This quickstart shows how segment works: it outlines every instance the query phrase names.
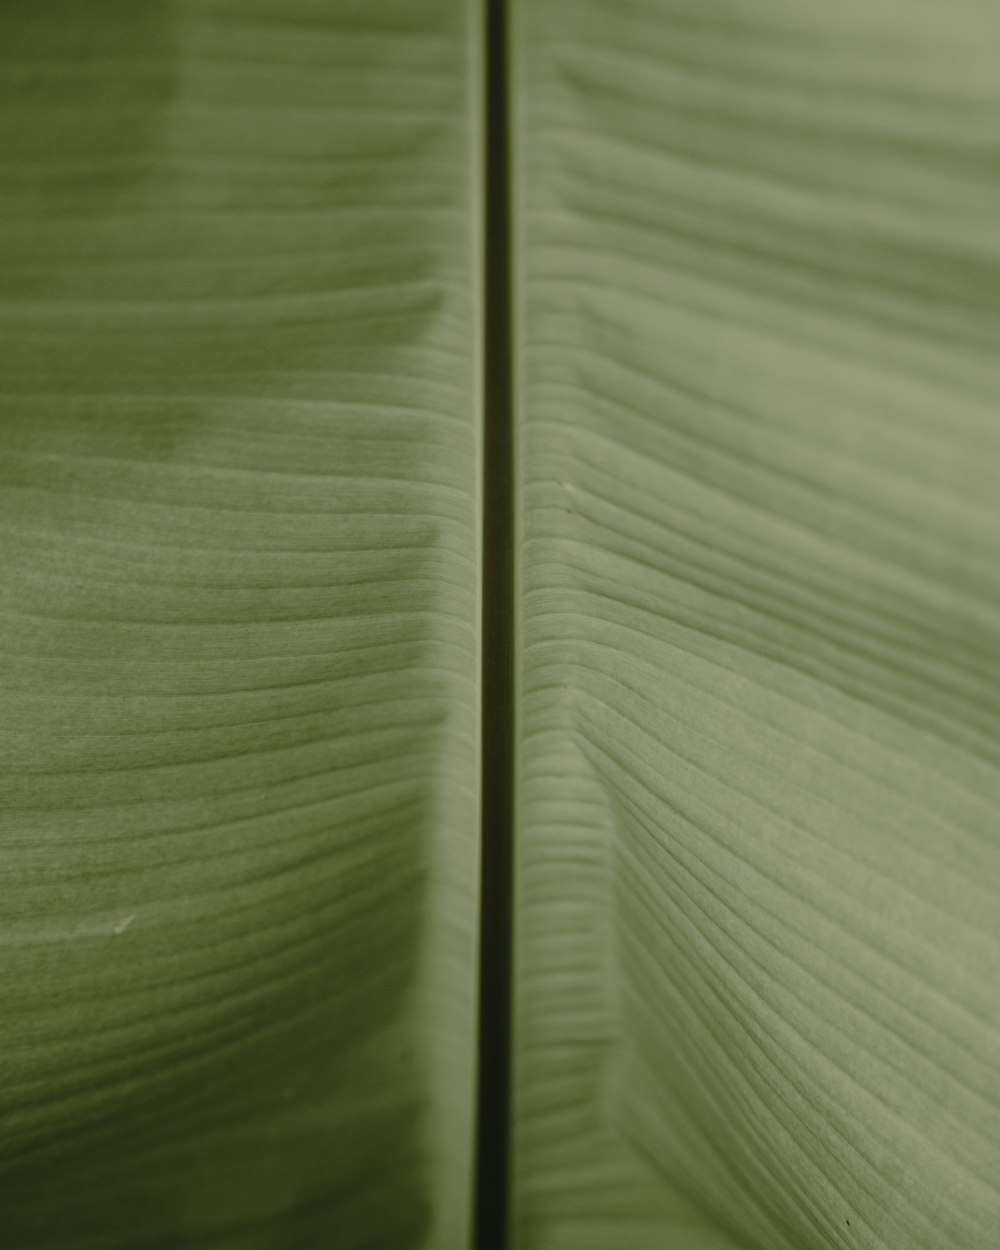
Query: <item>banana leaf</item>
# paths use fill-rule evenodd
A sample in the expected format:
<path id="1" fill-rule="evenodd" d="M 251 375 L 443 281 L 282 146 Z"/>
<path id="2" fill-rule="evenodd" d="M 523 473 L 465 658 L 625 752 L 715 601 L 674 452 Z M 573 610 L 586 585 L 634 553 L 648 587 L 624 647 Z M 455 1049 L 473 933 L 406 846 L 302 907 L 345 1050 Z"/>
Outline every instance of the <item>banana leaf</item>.
<path id="1" fill-rule="evenodd" d="M 0 1247 L 44 1250 L 996 1250 L 1000 1228 L 1000 18 L 984 0 L 843 0 L 837 7 L 754 0 L 4 0 L 0 24 Z"/>
<path id="2" fill-rule="evenodd" d="M 517 7 L 516 213 L 522 558 L 518 845 L 516 1244 L 527 1247 L 717 1247 L 981 1250 L 1000 1243 L 1000 367 L 999 18 L 990 6 L 853 2 L 816 7 L 783 0 L 528 0 Z"/>

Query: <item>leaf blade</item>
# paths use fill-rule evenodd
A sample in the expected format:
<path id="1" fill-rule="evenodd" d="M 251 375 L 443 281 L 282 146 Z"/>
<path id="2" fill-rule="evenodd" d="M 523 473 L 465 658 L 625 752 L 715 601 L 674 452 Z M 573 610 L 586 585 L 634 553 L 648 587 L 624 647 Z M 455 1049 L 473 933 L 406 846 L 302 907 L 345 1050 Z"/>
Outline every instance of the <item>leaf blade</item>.
<path id="1" fill-rule="evenodd" d="M 275 1246 L 459 1244 L 468 1222 L 475 980 L 477 494 L 477 219 L 469 163 L 476 123 L 472 9 L 453 5 L 228 4 L 198 1 L 180 5 L 100 5 L 4 6 L 3 265 L 2 645 L 7 688 L 2 1016 L 7 1148 L 2 1186 L 8 1238 L 33 1247 Z"/>
<path id="2" fill-rule="evenodd" d="M 518 5 L 520 422 L 524 524 L 518 912 L 517 1220 L 524 1247 L 568 1244 L 579 1228 L 634 1218 L 641 1245 L 697 1236 L 674 1208 L 678 1189 L 738 1245 L 986 1246 L 998 1218 L 997 997 L 998 632 L 995 369 L 997 243 L 992 228 L 996 22 L 972 3 L 946 28 L 930 6 L 844 6 L 813 14 L 779 0 L 755 6 L 535 1 Z"/>

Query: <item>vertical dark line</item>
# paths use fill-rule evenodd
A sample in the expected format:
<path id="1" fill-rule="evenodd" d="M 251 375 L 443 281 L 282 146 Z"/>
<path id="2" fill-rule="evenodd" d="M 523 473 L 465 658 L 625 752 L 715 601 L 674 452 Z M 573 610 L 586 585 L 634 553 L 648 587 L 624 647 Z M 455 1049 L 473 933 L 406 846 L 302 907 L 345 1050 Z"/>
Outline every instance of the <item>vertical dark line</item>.
<path id="1" fill-rule="evenodd" d="M 508 1238 L 511 1038 L 513 851 L 513 623 L 514 561 L 510 183 L 507 20 L 504 0 L 485 0 L 485 67 L 484 426 L 483 539 L 481 876 L 480 987 L 475 1228 L 475 1250 L 506 1250 Z"/>

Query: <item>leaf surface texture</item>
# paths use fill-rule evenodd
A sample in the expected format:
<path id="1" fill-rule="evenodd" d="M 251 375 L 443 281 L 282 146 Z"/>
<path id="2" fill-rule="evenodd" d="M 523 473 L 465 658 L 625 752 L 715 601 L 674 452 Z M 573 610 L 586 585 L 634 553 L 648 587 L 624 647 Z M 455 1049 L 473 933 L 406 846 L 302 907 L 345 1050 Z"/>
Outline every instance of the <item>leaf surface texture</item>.
<path id="1" fill-rule="evenodd" d="M 990 6 L 922 4 L 523 0 L 516 5 L 516 289 L 522 539 L 515 1132 L 517 1246 L 540 1248 L 748 1246 L 768 1250 L 988 1250 L 1000 1230 L 1000 908 L 1000 667 L 1000 520 L 998 148 L 1000 23 Z"/>
<path id="2" fill-rule="evenodd" d="M 14 1250 L 308 1249 L 462 1245 L 468 1223 L 474 1049 L 477 826 L 478 192 L 476 188 L 475 12 L 452 2 L 321 3 L 316 0 L 9 2 L 2 7 L 0 403 L 0 649 L 4 677 L 0 1045 L 3 1241 Z"/>
<path id="3" fill-rule="evenodd" d="M 791 0 L 511 0 L 509 67 L 517 590 L 514 600 L 516 759 L 512 1250 L 996 1250 L 1000 1225 L 1000 555 L 999 19 L 985 0 L 795 3 Z M 482 602 L 484 304 L 482 6 L 461 0 L 8 0 L 0 9 L 0 1182 L 4 1244 L 20 1250 L 459 1250 L 469 1244 L 475 1145 Z"/>

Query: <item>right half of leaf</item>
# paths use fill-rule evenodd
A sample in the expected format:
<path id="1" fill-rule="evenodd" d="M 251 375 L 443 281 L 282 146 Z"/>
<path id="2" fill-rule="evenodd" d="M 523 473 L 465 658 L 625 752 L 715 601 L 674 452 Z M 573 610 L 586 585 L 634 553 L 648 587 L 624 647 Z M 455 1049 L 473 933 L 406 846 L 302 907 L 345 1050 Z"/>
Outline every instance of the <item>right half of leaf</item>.
<path id="1" fill-rule="evenodd" d="M 514 27 L 516 288 L 522 547 L 519 827 L 516 851 L 516 1220 L 518 1249 L 741 1246 L 772 1250 L 988 1250 L 1000 1234 L 1000 740 L 1000 149 L 1000 15 L 975 0 L 804 5 L 787 0 L 519 0 Z"/>

